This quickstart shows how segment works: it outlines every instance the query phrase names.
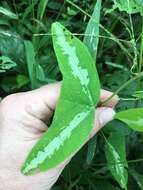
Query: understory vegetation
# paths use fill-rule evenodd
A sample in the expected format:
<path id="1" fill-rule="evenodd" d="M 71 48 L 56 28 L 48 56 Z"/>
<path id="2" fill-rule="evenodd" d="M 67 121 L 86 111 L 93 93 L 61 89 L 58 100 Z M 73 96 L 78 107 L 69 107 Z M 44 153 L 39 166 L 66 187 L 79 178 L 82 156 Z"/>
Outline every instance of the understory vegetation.
<path id="1" fill-rule="evenodd" d="M 93 13 L 97 1 L 91 0 L 34 0 L 2 0 L 0 3 L 0 99 L 12 93 L 27 91 L 41 86 L 47 84 L 62 80 L 62 76 L 59 68 L 53 48 L 51 32 L 51 26 L 53 22 L 58 21 L 72 32 L 75 36 L 81 40 L 85 39 L 87 26 L 90 21 L 94 20 L 94 24 L 96 27 L 96 19 L 99 15 Z M 92 36 L 99 41 L 98 49 L 95 61 L 102 88 L 113 92 L 121 98 L 116 108 L 117 112 L 133 108 L 143 108 L 143 40 L 143 4 L 142 0 L 106 0 L 102 2 L 100 14 L 100 21 L 99 28 L 101 33 L 97 36 Z M 143 190 L 143 128 L 140 133 L 127 127 L 128 126 L 118 120 L 114 120 L 108 124 L 79 151 L 65 169 L 52 190 L 123 190 Z M 130 113 L 132 118 L 135 113 Z M 116 150 L 118 155 L 114 154 Z"/>

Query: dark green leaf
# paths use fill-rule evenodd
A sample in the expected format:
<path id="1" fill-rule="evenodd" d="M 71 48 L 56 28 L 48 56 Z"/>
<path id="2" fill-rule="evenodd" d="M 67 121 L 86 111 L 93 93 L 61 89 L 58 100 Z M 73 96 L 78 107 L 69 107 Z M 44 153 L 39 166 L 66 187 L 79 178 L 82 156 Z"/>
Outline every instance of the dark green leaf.
<path id="1" fill-rule="evenodd" d="M 109 168 L 112 174 L 118 183 L 119 183 L 122 188 L 127 189 L 128 175 L 128 173 L 126 169 L 128 166 L 126 158 L 125 144 L 125 140 L 123 135 L 117 132 L 116 133 L 112 133 L 112 134 L 108 139 L 106 142 L 105 151 L 107 162 Z"/>
<path id="2" fill-rule="evenodd" d="M 86 161 L 88 165 L 90 165 L 94 157 L 96 149 L 97 143 L 97 138 L 95 135 L 88 143 L 88 149 Z"/>

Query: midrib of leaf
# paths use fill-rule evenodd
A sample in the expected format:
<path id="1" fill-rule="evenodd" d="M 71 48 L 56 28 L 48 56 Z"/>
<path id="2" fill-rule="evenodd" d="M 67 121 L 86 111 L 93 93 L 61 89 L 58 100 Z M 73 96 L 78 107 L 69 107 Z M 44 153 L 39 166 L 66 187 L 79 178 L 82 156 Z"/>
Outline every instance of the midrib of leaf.
<path id="1" fill-rule="evenodd" d="M 74 117 L 70 122 L 68 126 L 64 127 L 63 131 L 62 129 L 58 136 L 55 136 L 52 141 L 49 142 L 44 148 L 44 150 L 40 150 L 37 154 L 37 156 L 29 163 L 27 163 L 27 164 L 23 171 L 24 174 L 28 173 L 29 171 L 34 169 L 38 167 L 39 165 L 45 161 L 47 157 L 51 158 L 56 151 L 58 151 L 61 146 L 63 146 L 64 142 L 69 138 L 71 137 L 72 133 L 72 131 L 76 129 L 82 121 L 86 119 L 86 117 L 90 114 L 92 110 L 90 109 L 79 113 L 75 116 Z"/>
<path id="2" fill-rule="evenodd" d="M 71 67 L 72 73 L 74 76 L 78 77 L 78 78 L 80 81 L 82 88 L 83 86 L 83 90 L 88 96 L 89 100 L 93 106 L 94 104 L 93 99 L 87 86 L 89 82 L 88 74 L 87 69 L 86 69 L 79 67 L 79 62 L 77 54 L 76 56 L 76 51 L 75 47 L 69 45 L 69 43 L 67 42 L 62 30 L 60 27 L 56 27 L 56 28 L 55 32 L 56 30 L 57 39 L 57 43 L 61 48 L 63 50 L 64 54 L 68 55 L 69 62 Z M 73 62 L 75 63 L 72 63 Z"/>

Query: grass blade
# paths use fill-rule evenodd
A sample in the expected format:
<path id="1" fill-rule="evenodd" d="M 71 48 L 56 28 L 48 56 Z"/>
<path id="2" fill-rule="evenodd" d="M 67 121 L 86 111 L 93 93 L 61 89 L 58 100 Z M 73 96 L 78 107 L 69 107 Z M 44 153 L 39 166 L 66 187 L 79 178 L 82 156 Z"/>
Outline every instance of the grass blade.
<path id="1" fill-rule="evenodd" d="M 34 89 L 36 85 L 35 83 L 36 79 L 35 64 L 35 55 L 34 48 L 31 42 L 29 41 L 24 41 L 25 49 L 27 63 L 29 75 L 30 80 L 31 84 L 31 88 Z"/>

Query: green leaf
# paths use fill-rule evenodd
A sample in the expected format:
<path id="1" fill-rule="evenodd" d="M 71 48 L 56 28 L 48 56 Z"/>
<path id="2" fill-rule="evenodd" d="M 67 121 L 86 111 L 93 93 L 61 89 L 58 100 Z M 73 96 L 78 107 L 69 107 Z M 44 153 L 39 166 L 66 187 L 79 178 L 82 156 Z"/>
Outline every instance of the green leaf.
<path id="1" fill-rule="evenodd" d="M 138 98 L 139 99 L 143 99 L 143 91 L 135 91 L 135 93 L 131 96 Z"/>
<path id="2" fill-rule="evenodd" d="M 1 7 L 0 8 L 0 13 L 12 19 L 18 19 L 18 16 L 9 10 L 5 8 Z"/>
<path id="3" fill-rule="evenodd" d="M 129 14 L 140 13 L 143 17 L 143 1 L 141 0 L 125 0 L 127 1 L 123 0 L 113 0 L 114 4 L 113 9 L 117 8 L 121 11 L 125 11 Z"/>
<path id="4" fill-rule="evenodd" d="M 31 84 L 31 88 L 34 89 L 36 85 L 35 82 L 36 84 L 36 71 L 35 66 L 36 62 L 35 59 L 35 55 L 34 48 L 31 42 L 29 41 L 24 41 L 25 49 L 27 63 L 29 75 L 30 80 Z"/>
<path id="5" fill-rule="evenodd" d="M 99 100 L 100 92 L 100 85 L 98 76 L 93 59 L 92 58 L 86 47 L 79 39 L 75 37 L 65 28 L 61 24 L 56 22 L 52 26 L 52 31 L 53 43 L 56 55 L 59 63 L 60 69 L 63 75 L 63 79 L 60 97 L 58 101 L 55 113 L 52 124 L 48 130 L 34 147 L 28 157 L 22 169 L 22 172 L 27 175 L 34 172 L 35 170 L 44 171 L 48 169 L 52 168 L 56 166 L 67 159 L 71 157 L 85 144 L 92 129 L 95 119 L 95 108 Z"/>
<path id="6" fill-rule="evenodd" d="M 5 30 L 0 29 L 0 54 L 4 55 L 8 57 L 12 60 L 18 64 L 23 66 L 22 71 L 23 71 L 25 67 L 24 63 L 25 63 L 24 49 L 24 45 L 23 40 L 17 33 Z"/>
<path id="7" fill-rule="evenodd" d="M 39 80 L 44 81 L 46 77 L 45 78 L 45 74 L 43 69 L 41 65 L 37 64 L 36 65 L 36 78 Z"/>
<path id="8" fill-rule="evenodd" d="M 143 108 L 136 108 L 134 109 L 130 109 L 123 111 L 119 112 L 115 115 L 115 119 L 122 120 L 120 121 L 124 122 L 132 129 L 139 132 L 143 132 Z"/>
<path id="9" fill-rule="evenodd" d="M 94 136 L 88 143 L 88 149 L 86 161 L 88 165 L 90 165 L 94 157 L 97 144 L 97 136 Z"/>
<path id="10" fill-rule="evenodd" d="M 37 18 L 40 20 L 42 20 L 44 14 L 48 1 L 49 0 L 41 0 L 39 3 L 37 13 Z"/>
<path id="11" fill-rule="evenodd" d="M 126 168 L 128 167 L 127 161 L 126 158 L 125 144 L 125 140 L 123 135 L 117 132 L 113 133 L 112 134 L 108 139 L 106 142 L 105 151 L 107 162 L 109 168 L 112 174 L 116 180 L 120 185 L 123 189 L 127 189 L 128 175 Z"/>
<path id="12" fill-rule="evenodd" d="M 23 75 L 18 75 L 16 78 L 16 83 L 17 81 L 18 88 L 20 88 L 28 84 L 29 82 L 29 80 L 27 76 Z"/>
<path id="13" fill-rule="evenodd" d="M 101 0 L 97 0 L 97 1 L 94 8 L 94 13 L 93 11 L 92 17 L 89 21 L 85 32 L 84 42 L 85 44 L 88 48 L 94 60 L 96 59 L 97 51 L 98 44 L 99 40 L 99 30 L 100 18 L 101 4 Z"/>

